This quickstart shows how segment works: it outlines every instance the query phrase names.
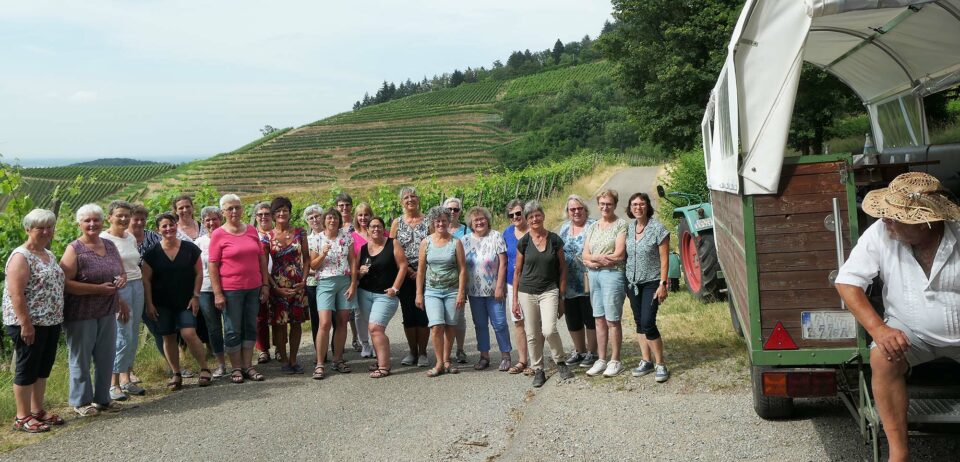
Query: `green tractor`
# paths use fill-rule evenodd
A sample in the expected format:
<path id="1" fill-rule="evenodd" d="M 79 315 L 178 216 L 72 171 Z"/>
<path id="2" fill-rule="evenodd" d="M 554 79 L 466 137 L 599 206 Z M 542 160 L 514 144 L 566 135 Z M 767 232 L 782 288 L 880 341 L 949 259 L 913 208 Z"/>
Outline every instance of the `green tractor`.
<path id="1" fill-rule="evenodd" d="M 713 233 L 713 217 L 711 204 L 703 201 L 698 195 L 682 192 L 674 192 L 666 193 L 662 185 L 657 185 L 657 192 L 660 197 L 674 206 L 673 217 L 678 221 L 677 232 L 679 255 L 671 251 L 669 275 L 672 289 L 677 290 L 680 272 L 682 270 L 688 291 L 698 299 L 704 301 L 722 300 L 726 287 L 720 269 Z M 685 202 L 682 206 L 680 201 Z"/>

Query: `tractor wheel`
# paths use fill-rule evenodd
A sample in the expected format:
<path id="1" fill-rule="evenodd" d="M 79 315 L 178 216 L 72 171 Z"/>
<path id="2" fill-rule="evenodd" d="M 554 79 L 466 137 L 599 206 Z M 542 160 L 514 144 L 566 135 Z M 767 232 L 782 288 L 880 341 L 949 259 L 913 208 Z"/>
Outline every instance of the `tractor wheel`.
<path id="1" fill-rule="evenodd" d="M 744 337 L 743 329 L 739 319 L 739 314 L 735 306 L 733 301 L 733 297 L 729 296 L 731 294 L 728 294 L 728 303 L 732 325 L 734 331 L 740 338 Z"/>
<path id="2" fill-rule="evenodd" d="M 698 236 L 694 236 L 690 231 L 686 220 L 681 218 L 678 228 L 680 239 L 680 253 L 683 272 L 688 291 L 701 301 L 721 300 L 722 281 L 717 277 L 720 267 L 712 230 L 701 231 Z"/>
<path id="3" fill-rule="evenodd" d="M 770 368 L 759 366 L 751 366 L 751 375 L 753 403 L 756 414 L 763 419 L 768 420 L 780 420 L 789 418 L 792 416 L 794 408 L 792 398 L 764 396 L 762 390 L 762 372 L 770 369 Z"/>

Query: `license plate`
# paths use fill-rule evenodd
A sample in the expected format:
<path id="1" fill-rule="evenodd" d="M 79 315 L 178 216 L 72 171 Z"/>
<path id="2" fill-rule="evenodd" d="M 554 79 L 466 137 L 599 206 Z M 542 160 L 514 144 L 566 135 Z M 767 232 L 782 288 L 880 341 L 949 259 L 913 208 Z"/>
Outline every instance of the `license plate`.
<path id="1" fill-rule="evenodd" d="M 801 313 L 802 329 L 802 335 L 804 339 L 821 340 L 839 340 L 854 339 L 856 336 L 856 322 L 854 317 L 850 312 L 844 311 L 805 311 Z"/>
<path id="2" fill-rule="evenodd" d="M 710 218 L 705 218 L 696 220 L 694 225 L 696 230 L 698 231 L 709 228 L 713 227 L 713 221 L 712 217 Z"/>

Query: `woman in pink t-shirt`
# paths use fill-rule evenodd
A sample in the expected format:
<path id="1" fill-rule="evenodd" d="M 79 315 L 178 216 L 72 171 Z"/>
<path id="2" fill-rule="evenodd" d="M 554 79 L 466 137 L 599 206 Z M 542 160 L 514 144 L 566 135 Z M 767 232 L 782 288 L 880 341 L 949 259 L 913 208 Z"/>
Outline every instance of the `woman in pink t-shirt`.
<path id="1" fill-rule="evenodd" d="M 220 206 L 226 218 L 226 223 L 212 233 L 209 248 L 209 270 L 215 306 L 224 313 L 224 336 L 225 352 L 229 355 L 232 364 L 231 381 L 235 383 L 243 383 L 244 379 L 263 381 L 263 375 L 252 367 L 253 348 L 256 340 L 256 319 L 260 306 L 269 296 L 269 274 L 267 270 L 267 258 L 255 228 L 243 222 L 244 211 L 239 197 L 233 194 L 226 194 L 220 200 Z"/>

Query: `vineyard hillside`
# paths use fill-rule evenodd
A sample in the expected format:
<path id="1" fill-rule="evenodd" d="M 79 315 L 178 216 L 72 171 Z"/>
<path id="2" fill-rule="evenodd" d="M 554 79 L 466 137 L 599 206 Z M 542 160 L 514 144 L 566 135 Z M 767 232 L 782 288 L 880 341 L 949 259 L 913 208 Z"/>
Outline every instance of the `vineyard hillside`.
<path id="1" fill-rule="evenodd" d="M 34 206 L 41 207 L 50 207 L 55 194 L 62 200 L 78 205 L 98 201 L 110 197 L 138 198 L 120 192 L 128 189 L 139 190 L 150 180 L 175 168 L 173 164 L 161 163 L 148 163 L 150 164 L 119 166 L 90 166 L 78 165 L 54 167 L 23 168 L 19 170 L 22 180 L 21 188 L 23 193 L 32 199 Z M 0 205 L 5 204 L 6 198 L 0 196 Z M 138 184 L 141 188 L 135 188 Z"/>
<path id="2" fill-rule="evenodd" d="M 424 179 L 460 181 L 475 174 L 494 170 L 498 164 L 493 150 L 524 137 L 525 133 L 513 133 L 501 127 L 501 114 L 498 102 L 554 94 L 572 80 L 586 82 L 612 75 L 613 65 L 601 61 L 503 81 L 483 81 L 416 95 L 343 113 L 296 128 L 272 134 L 230 153 L 221 154 L 166 174 L 154 187 L 191 193 L 207 183 L 221 193 L 232 192 L 249 195 L 329 189 L 332 183 L 353 189 L 401 183 Z"/>

